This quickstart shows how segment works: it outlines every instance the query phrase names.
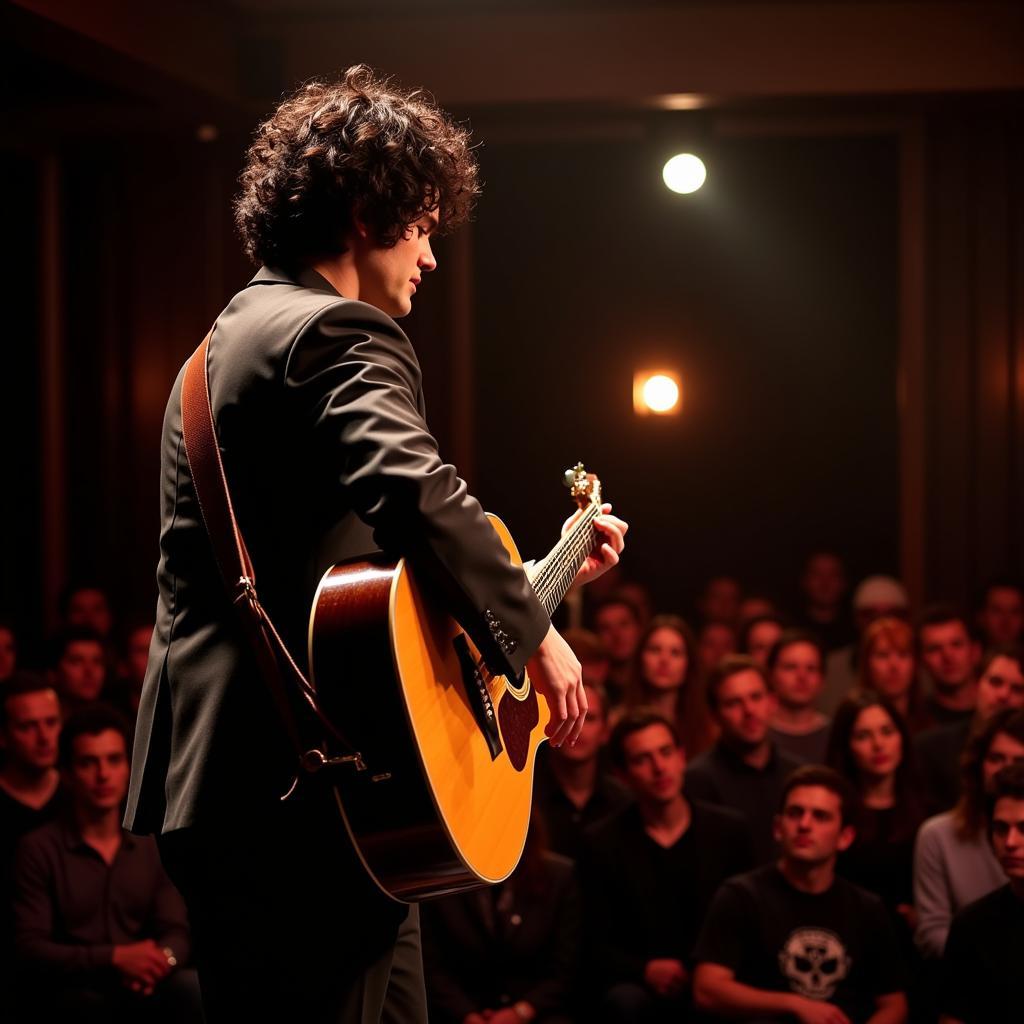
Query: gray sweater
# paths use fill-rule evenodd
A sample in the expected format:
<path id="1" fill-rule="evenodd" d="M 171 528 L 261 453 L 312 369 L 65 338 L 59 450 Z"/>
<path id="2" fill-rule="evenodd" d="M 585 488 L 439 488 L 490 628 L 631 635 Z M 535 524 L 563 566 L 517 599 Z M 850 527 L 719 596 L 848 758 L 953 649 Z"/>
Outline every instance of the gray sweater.
<path id="1" fill-rule="evenodd" d="M 961 909 L 1005 884 L 1006 878 L 984 833 L 972 840 L 964 840 L 956 834 L 952 811 L 928 819 L 921 827 L 916 838 L 913 875 L 914 900 L 918 918 L 915 941 L 922 955 L 929 960 L 942 957 L 953 916 Z"/>

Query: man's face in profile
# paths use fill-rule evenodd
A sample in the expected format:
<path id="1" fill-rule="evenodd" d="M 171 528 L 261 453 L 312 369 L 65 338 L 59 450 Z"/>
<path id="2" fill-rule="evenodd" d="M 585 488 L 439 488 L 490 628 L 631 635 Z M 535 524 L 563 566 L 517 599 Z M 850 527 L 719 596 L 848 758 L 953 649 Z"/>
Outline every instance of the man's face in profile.
<path id="1" fill-rule="evenodd" d="M 409 226 L 393 246 L 385 247 L 372 243 L 368 234 L 357 239 L 353 245 L 359 277 L 359 298 L 395 318 L 405 317 L 412 310 L 412 299 L 421 283 L 422 275 L 435 269 L 437 264 L 432 251 L 430 238 L 438 226 L 438 212 L 425 213 Z"/>

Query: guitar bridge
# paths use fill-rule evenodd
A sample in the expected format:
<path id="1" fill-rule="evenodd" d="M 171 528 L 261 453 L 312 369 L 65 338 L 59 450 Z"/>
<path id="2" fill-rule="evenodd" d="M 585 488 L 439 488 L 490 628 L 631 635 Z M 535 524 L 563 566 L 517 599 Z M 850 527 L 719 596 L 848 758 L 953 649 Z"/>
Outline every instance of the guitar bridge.
<path id="1" fill-rule="evenodd" d="M 503 751 L 495 708 L 479 665 L 473 657 L 464 634 L 460 633 L 452 642 L 461 667 L 464 686 L 473 716 L 484 737 L 493 761 L 497 758 Z"/>

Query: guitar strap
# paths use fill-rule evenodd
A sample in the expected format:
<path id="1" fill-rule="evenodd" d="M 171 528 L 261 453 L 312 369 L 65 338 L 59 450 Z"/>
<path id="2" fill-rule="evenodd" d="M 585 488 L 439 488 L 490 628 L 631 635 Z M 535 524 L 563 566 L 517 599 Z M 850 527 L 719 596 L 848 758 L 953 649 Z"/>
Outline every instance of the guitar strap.
<path id="1" fill-rule="evenodd" d="M 217 439 L 209 389 L 207 363 L 209 346 L 215 326 L 189 359 L 184 374 L 181 396 L 182 433 L 187 459 L 203 519 L 222 578 L 256 658 L 259 670 L 276 704 L 301 769 L 313 773 L 326 764 L 351 763 L 361 771 L 365 766 L 361 757 L 321 709 L 314 688 L 299 668 L 259 599 L 254 568 L 236 519 Z M 318 720 L 327 736 L 353 752 L 340 757 L 327 757 L 323 742 L 312 748 L 305 742 L 285 683 L 286 678 Z M 294 791 L 298 775 L 283 800 Z"/>

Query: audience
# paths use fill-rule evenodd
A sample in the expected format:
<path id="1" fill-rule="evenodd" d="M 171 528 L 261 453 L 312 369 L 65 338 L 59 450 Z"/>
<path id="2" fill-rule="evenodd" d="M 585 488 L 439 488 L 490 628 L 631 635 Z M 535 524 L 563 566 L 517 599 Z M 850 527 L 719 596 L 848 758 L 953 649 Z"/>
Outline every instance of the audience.
<path id="1" fill-rule="evenodd" d="M 660 615 L 653 618 L 641 637 L 630 690 L 627 695 L 626 708 L 650 707 L 674 722 L 689 755 L 696 756 L 714 741 L 714 730 L 696 673 L 693 659 L 694 645 L 693 634 L 684 620 L 675 615 Z"/>
<path id="2" fill-rule="evenodd" d="M 99 704 L 66 719 L 60 738 L 60 758 L 70 802 L 68 814 L 22 838 L 16 857 L 15 937 L 25 980 L 35 983 L 31 998 L 33 1020 L 90 1022 L 189 1021 L 199 1018 L 198 985 L 193 971 L 182 970 L 190 950 L 184 903 L 162 869 L 154 839 L 129 835 L 121 826 L 122 805 L 129 778 L 128 727 L 118 713 Z"/>
<path id="3" fill-rule="evenodd" d="M 639 643 L 642 627 L 640 613 L 629 599 L 617 594 L 612 594 L 596 606 L 593 615 L 594 630 L 606 649 L 610 663 L 609 671 L 605 683 L 612 706 L 616 706 L 624 701 L 631 679 L 631 672 Z"/>
<path id="4" fill-rule="evenodd" d="M 102 696 L 107 681 L 108 667 L 104 642 L 100 634 L 86 627 L 72 626 L 59 636 L 55 644 L 53 665 L 56 687 L 60 696 L 65 717 L 96 702 Z"/>
<path id="5" fill-rule="evenodd" d="M 942 1024 L 971 1024 L 1012 1020 L 1017 1014 L 1021 965 L 1024 961 L 1024 764 L 1015 764 L 996 775 L 988 825 L 993 851 L 1009 883 L 971 904 L 958 913 L 951 927 L 943 962 Z"/>
<path id="6" fill-rule="evenodd" d="M 783 788 L 773 828 L 782 850 L 779 861 L 726 881 L 717 892 L 696 945 L 693 988 L 696 1005 L 715 1018 L 740 1018 L 750 1021 L 789 1019 L 805 1022 L 896 1024 L 907 1019 L 906 977 L 891 923 L 878 898 L 835 875 L 836 857 L 854 842 L 853 807 L 856 799 L 845 779 L 830 768 L 808 765 L 791 774 Z"/>
<path id="7" fill-rule="evenodd" d="M 688 1013 L 692 947 L 711 896 L 724 879 L 751 866 L 750 840 L 745 824 L 736 814 L 684 797 L 685 755 L 674 720 L 649 708 L 631 710 L 614 728 L 609 749 L 611 760 L 637 801 L 591 831 L 582 866 L 589 924 L 591 990 L 605 993 L 599 1016 L 614 1022 L 675 1021 Z"/>
<path id="8" fill-rule="evenodd" d="M 928 819 L 919 829 L 914 856 L 914 902 L 918 918 L 915 939 L 919 952 L 927 959 L 936 960 L 942 955 L 953 916 L 966 906 L 1003 884 L 1003 875 L 989 844 L 987 834 L 986 803 L 992 795 L 996 774 L 1010 764 L 1024 763 L 1024 711 L 1004 709 L 978 725 L 967 745 L 962 764 L 962 792 L 955 809 Z"/>
<path id="9" fill-rule="evenodd" d="M 698 671 L 704 678 L 713 673 L 722 659 L 735 651 L 737 639 L 734 627 L 726 623 L 717 621 L 709 621 L 702 626 L 697 637 L 696 651 Z"/>
<path id="10" fill-rule="evenodd" d="M 742 588 L 738 580 L 731 576 L 721 575 L 709 579 L 697 601 L 697 609 L 703 623 L 721 623 L 734 627 L 738 620 L 742 594 Z"/>
<path id="11" fill-rule="evenodd" d="M 905 721 L 886 699 L 866 691 L 850 696 L 837 710 L 828 746 L 828 763 L 848 780 L 859 797 L 855 840 L 839 855 L 838 870 L 842 876 L 878 896 L 899 925 L 899 935 L 909 950 L 916 922 L 913 907 L 913 848 L 917 831 L 925 816 L 925 805 L 913 768 L 910 738 Z"/>
<path id="12" fill-rule="evenodd" d="M 602 689 L 606 686 L 611 664 L 606 646 L 594 632 L 581 628 L 564 630 L 563 637 L 580 662 L 584 683 Z"/>
<path id="13" fill-rule="evenodd" d="M 804 631 L 792 630 L 783 633 L 770 652 L 765 666 L 776 702 L 769 735 L 777 747 L 798 761 L 806 763 L 824 763 L 830 722 L 815 706 L 823 685 L 824 652 L 814 636 Z"/>
<path id="14" fill-rule="evenodd" d="M 957 610 L 945 604 L 927 608 L 919 620 L 917 628 L 917 641 L 922 668 L 932 687 L 926 702 L 926 713 L 935 725 L 970 719 L 974 713 L 976 698 L 975 674 L 981 654 L 980 647 L 971 637 L 967 618 Z"/>
<path id="15" fill-rule="evenodd" d="M 1024 707 L 1024 652 L 1017 648 L 993 649 L 982 662 L 977 684 L 974 714 L 924 731 L 916 739 L 916 754 L 932 809 L 937 812 L 947 810 L 955 804 L 960 794 L 961 775 L 958 769 L 959 760 L 971 730 L 987 720 L 1000 709 Z"/>
<path id="16" fill-rule="evenodd" d="M 538 809 L 544 820 L 550 850 L 578 860 L 586 828 L 616 812 L 630 800 L 629 791 L 616 779 L 603 770 L 600 761 L 601 750 L 608 737 L 607 699 L 603 690 L 584 683 L 589 710 L 576 743 L 546 748 L 546 754 L 538 763 L 534 795 Z"/>
<path id="17" fill-rule="evenodd" d="M 118 682 L 118 704 L 122 706 L 132 722 L 137 714 L 143 685 L 148 664 L 150 646 L 153 630 L 152 622 L 133 627 L 128 633 L 123 657 L 121 661 Z"/>
<path id="18" fill-rule="evenodd" d="M 855 631 L 845 603 L 848 589 L 846 572 L 841 558 L 832 551 L 815 551 L 807 558 L 799 578 L 800 602 L 796 616 L 797 624 L 817 636 L 827 653 L 847 646 L 855 641 Z"/>
<path id="19" fill-rule="evenodd" d="M 1007 578 L 998 578 L 991 581 L 983 592 L 976 616 L 977 625 L 987 647 L 1011 646 L 1024 642 L 1024 588 L 1018 581 Z"/>
<path id="20" fill-rule="evenodd" d="M 767 664 L 768 656 L 785 629 L 783 618 L 775 614 L 767 614 L 745 620 L 740 629 L 738 640 L 738 652 L 749 656 L 764 669 Z"/>
<path id="21" fill-rule="evenodd" d="M 431 1020 L 448 1024 L 512 1024 L 535 1021 L 539 1024 L 570 1024 L 573 1019 L 573 988 L 578 974 L 581 933 L 581 903 L 571 861 L 546 849 L 543 826 L 536 813 L 531 822 L 522 859 L 511 878 L 500 884 L 422 904 L 422 930 L 425 971 Z"/>
<path id="22" fill-rule="evenodd" d="M 786 778 L 799 762 L 776 748 L 769 735 L 769 726 L 776 704 L 763 669 L 748 657 L 733 655 L 725 658 L 707 681 L 706 696 L 720 734 L 714 746 L 694 760 L 687 775 L 687 797 L 738 811 L 750 827 L 756 864 L 773 859 L 772 820 Z"/>
<path id="23" fill-rule="evenodd" d="M 0 619 L 0 683 L 7 682 L 14 673 L 17 667 L 17 641 L 15 629 L 10 622 Z"/>
<path id="24" fill-rule="evenodd" d="M 92 582 L 81 581 L 68 586 L 61 595 L 60 604 L 61 617 L 65 627 L 78 628 L 89 630 L 105 640 L 111 635 L 113 620 L 109 600 L 104 589 Z"/>
<path id="25" fill-rule="evenodd" d="M 859 681 L 862 689 L 874 692 L 885 698 L 899 712 L 912 734 L 916 734 L 929 723 L 924 708 L 917 675 L 913 631 L 904 620 L 892 617 L 883 617 L 870 623 L 863 632 L 858 659 Z"/>

